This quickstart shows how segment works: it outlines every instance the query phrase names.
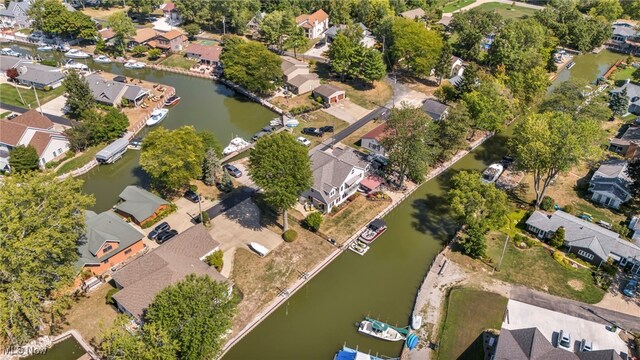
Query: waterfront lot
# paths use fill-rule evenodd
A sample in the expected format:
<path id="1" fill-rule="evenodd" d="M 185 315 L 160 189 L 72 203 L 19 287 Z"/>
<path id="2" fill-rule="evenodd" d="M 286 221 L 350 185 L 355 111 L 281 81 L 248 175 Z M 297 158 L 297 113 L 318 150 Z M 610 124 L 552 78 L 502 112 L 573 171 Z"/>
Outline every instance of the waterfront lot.
<path id="1" fill-rule="evenodd" d="M 512 6 L 511 4 L 507 4 L 494 2 L 490 2 L 481 5 L 476 8 L 487 11 L 494 11 L 496 12 L 506 19 L 520 18 L 524 16 L 533 16 L 537 10 L 520 6 Z"/>
<path id="2" fill-rule="evenodd" d="M 347 127 L 347 123 L 327 113 L 318 110 L 308 114 L 297 117 L 300 122 L 299 126 L 293 129 L 292 133 L 296 138 L 302 136 L 311 141 L 310 149 L 316 146 L 321 142 Z M 334 126 L 334 133 L 327 132 L 320 137 L 302 134 L 302 129 L 306 127 L 314 127 L 319 128 L 323 126 Z"/>
<path id="3" fill-rule="evenodd" d="M 0 85 L 0 101 L 7 104 L 17 106 L 24 108 L 36 108 L 38 104 L 36 97 L 32 89 L 18 88 L 17 89 L 12 85 L 4 83 Z M 40 104 L 44 104 L 52 99 L 64 94 L 65 90 L 64 86 L 60 86 L 49 91 L 37 90 L 38 97 Z M 21 100 L 20 96 L 24 99 L 24 104 Z"/>
<path id="4" fill-rule="evenodd" d="M 338 243 L 342 243 L 348 239 L 358 231 L 362 227 L 370 221 L 381 211 L 385 208 L 390 205 L 391 201 L 370 201 L 358 193 L 355 200 L 348 204 L 338 213 L 334 215 L 326 215 L 322 225 L 320 231 L 329 237 L 335 239 Z"/>
<path id="5" fill-rule="evenodd" d="M 83 153 L 66 162 L 56 169 L 56 174 L 61 175 L 73 170 L 80 168 L 88 163 L 95 158 L 96 153 L 106 146 L 105 144 L 99 144 L 85 150 Z"/>
<path id="6" fill-rule="evenodd" d="M 77 330 L 88 343 L 100 333 L 101 329 L 109 327 L 113 322 L 117 315 L 116 309 L 112 306 L 106 303 L 106 293 L 114 287 L 107 283 L 83 296 L 76 302 L 72 306 L 65 316 L 66 323 L 61 328 L 59 333 L 72 329 Z"/>
<path id="7" fill-rule="evenodd" d="M 186 58 L 183 54 L 173 54 L 168 57 L 160 62 L 160 65 L 171 67 L 175 67 L 184 69 L 189 70 L 193 65 L 197 64 L 197 61 L 190 59 Z"/>
<path id="8" fill-rule="evenodd" d="M 482 334 L 487 329 L 500 329 L 508 299 L 497 294 L 468 288 L 455 288 L 450 291 L 447 303 L 446 317 L 443 325 L 438 353 L 438 359 L 484 359 L 483 351 Z"/>

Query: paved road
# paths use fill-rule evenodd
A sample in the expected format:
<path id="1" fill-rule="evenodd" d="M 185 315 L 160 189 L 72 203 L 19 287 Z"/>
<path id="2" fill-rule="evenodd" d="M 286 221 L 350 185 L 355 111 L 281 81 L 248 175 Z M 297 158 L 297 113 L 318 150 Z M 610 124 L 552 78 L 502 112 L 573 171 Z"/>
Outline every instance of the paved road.
<path id="1" fill-rule="evenodd" d="M 217 217 L 225 211 L 237 205 L 245 200 L 249 198 L 254 194 L 256 190 L 252 188 L 247 187 L 243 187 L 234 191 L 230 196 L 225 199 L 217 204 L 210 208 L 205 210 L 209 216 L 210 219 Z"/>
<path id="2" fill-rule="evenodd" d="M 309 153 L 312 154 L 318 151 L 323 151 L 329 148 L 333 144 L 338 142 L 342 140 L 372 120 L 378 118 L 385 118 L 388 114 L 389 109 L 385 107 L 378 107 L 357 121 L 353 123 L 346 128 L 341 131 L 333 136 L 325 140 L 321 143 L 312 149 L 311 149 Z"/>
<path id="3" fill-rule="evenodd" d="M 603 324 L 614 324 L 622 329 L 629 330 L 636 332 L 640 331 L 640 308 L 637 317 L 611 310 L 551 295 L 519 286 L 514 286 L 510 293 L 510 298 L 514 300 L 541 307 L 554 311 Z"/>
<path id="4" fill-rule="evenodd" d="M 53 122 L 59 124 L 70 127 L 74 126 L 75 122 L 69 119 L 47 113 L 43 113 Z M 22 108 L 17 106 L 11 105 L 1 102 L 0 103 L 0 108 L 15 112 L 22 114 L 28 111 L 28 109 Z"/>

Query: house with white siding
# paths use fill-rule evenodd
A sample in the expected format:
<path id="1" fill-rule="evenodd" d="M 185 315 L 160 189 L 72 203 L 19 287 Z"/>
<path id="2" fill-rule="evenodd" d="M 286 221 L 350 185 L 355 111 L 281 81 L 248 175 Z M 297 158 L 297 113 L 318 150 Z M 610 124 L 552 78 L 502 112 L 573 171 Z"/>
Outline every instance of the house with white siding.
<path id="1" fill-rule="evenodd" d="M 627 173 L 628 161 L 615 159 L 613 160 L 604 161 L 596 171 L 592 177 L 589 184 L 589 190 L 592 194 L 591 200 L 599 204 L 615 209 L 619 209 L 620 205 L 630 200 L 631 196 L 629 186 L 633 182 Z"/>

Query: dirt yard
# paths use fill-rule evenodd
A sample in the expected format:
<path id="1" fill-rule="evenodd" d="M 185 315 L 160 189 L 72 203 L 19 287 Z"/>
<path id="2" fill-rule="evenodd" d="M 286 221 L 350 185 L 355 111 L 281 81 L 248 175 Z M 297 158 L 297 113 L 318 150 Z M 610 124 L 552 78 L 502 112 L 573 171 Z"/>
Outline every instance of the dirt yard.
<path id="1" fill-rule="evenodd" d="M 66 316 L 66 324 L 61 329 L 60 333 L 72 329 L 76 329 L 88 343 L 101 332 L 101 328 L 105 328 L 111 325 L 117 316 L 117 312 L 115 308 L 105 302 L 107 292 L 114 287 L 107 283 L 102 285 L 97 289 L 87 295 L 74 304 L 68 312 Z"/>
<path id="2" fill-rule="evenodd" d="M 361 137 L 380 125 L 383 122 L 379 120 L 373 120 L 358 129 L 341 141 L 341 143 L 354 147 L 358 148 L 360 145 L 360 141 Z"/>
<path id="3" fill-rule="evenodd" d="M 309 99 L 309 94 L 303 94 L 288 98 L 280 96 L 275 97 L 271 99 L 271 102 L 282 109 L 287 110 L 298 107 L 303 106 L 308 106 L 310 107 L 314 105 L 311 99 Z"/>
<path id="4" fill-rule="evenodd" d="M 87 7 L 81 10 L 81 12 L 93 18 L 102 19 L 107 19 L 107 17 L 115 13 L 124 11 L 128 11 L 129 7 L 127 6 L 124 7 L 120 6 L 116 6 L 111 8 L 106 9 L 99 7 Z"/>

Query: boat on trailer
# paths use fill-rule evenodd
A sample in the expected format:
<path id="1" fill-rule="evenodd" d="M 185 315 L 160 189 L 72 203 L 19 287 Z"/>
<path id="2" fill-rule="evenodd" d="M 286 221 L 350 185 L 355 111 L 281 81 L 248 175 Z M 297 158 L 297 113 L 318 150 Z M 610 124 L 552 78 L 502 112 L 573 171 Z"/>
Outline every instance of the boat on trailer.
<path id="1" fill-rule="evenodd" d="M 373 319 L 366 317 L 360 323 L 358 329 L 360 333 L 374 337 L 382 340 L 391 341 L 405 341 L 408 330 L 406 329 L 394 327 L 378 320 Z"/>

